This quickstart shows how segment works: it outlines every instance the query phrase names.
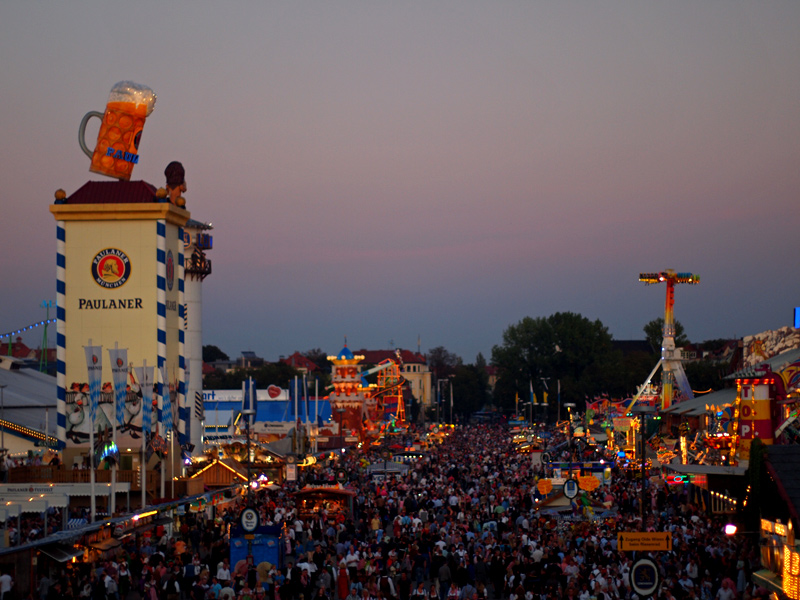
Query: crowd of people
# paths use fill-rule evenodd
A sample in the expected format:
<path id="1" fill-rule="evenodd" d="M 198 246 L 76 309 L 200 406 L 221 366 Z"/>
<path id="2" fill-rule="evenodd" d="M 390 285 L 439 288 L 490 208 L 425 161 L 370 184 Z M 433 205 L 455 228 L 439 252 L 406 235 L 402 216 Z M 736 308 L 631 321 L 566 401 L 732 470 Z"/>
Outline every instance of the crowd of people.
<path id="1" fill-rule="evenodd" d="M 116 551 L 116 557 L 87 568 L 78 563 L 40 581 L 39 600 L 130 600 L 133 593 L 147 600 L 541 600 L 563 598 L 585 600 L 638 599 L 629 577 L 633 560 L 641 557 L 617 549 L 617 532 L 642 530 L 639 507 L 642 480 L 616 468 L 608 481 L 562 512 L 547 509 L 536 482 L 544 473 L 531 454 L 519 453 L 503 425 L 465 425 L 456 429 L 440 443 L 430 449 L 403 474 L 376 480 L 364 468 L 381 450 L 351 450 L 326 463 L 301 471 L 301 480 L 245 496 L 212 519 L 201 513 L 185 515 L 172 535 L 130 539 Z M 672 533 L 672 550 L 651 554 L 660 572 L 661 585 L 655 597 L 671 600 L 747 600 L 767 593 L 751 584 L 751 573 L 759 568 L 758 549 L 745 539 L 725 536 L 722 522 L 709 516 L 691 501 L 684 486 L 648 485 L 645 529 Z M 281 526 L 281 564 L 229 564 L 231 527 L 247 502 L 259 512 L 261 523 Z M 341 472 L 348 473 L 347 486 L 356 491 L 351 511 L 321 509 L 310 516 L 300 515 L 292 492 L 308 481 L 334 483 Z"/>

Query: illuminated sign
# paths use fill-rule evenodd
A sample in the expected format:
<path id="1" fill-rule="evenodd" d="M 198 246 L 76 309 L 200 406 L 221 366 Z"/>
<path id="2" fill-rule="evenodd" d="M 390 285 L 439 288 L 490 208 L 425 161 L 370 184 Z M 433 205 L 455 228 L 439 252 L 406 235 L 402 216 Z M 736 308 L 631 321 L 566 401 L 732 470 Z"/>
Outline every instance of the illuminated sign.
<path id="1" fill-rule="evenodd" d="M 800 597 L 800 554 L 789 547 L 784 545 L 783 570 L 782 585 L 783 591 L 791 600 L 798 600 Z"/>
<path id="2" fill-rule="evenodd" d="M 590 475 L 588 476 L 579 476 L 578 480 L 580 488 L 587 491 L 592 491 L 600 486 L 600 482 L 595 476 Z"/>
<path id="3" fill-rule="evenodd" d="M 704 474 L 669 474 L 664 477 L 664 480 L 667 485 L 681 485 L 689 483 L 692 483 L 698 486 L 702 487 L 707 485 L 707 476 Z"/>
<path id="4" fill-rule="evenodd" d="M 643 551 L 647 552 L 660 551 L 672 551 L 672 534 L 669 532 L 620 532 L 618 535 L 618 549 L 621 551 Z"/>
<path id="5" fill-rule="evenodd" d="M 568 479 L 564 484 L 563 490 L 564 494 L 567 498 L 572 499 L 576 497 L 578 493 L 579 486 L 577 481 L 573 479 Z"/>
<path id="6" fill-rule="evenodd" d="M 665 477 L 666 485 L 682 485 L 686 483 L 689 483 L 692 479 L 691 475 L 687 474 L 670 474 Z"/>

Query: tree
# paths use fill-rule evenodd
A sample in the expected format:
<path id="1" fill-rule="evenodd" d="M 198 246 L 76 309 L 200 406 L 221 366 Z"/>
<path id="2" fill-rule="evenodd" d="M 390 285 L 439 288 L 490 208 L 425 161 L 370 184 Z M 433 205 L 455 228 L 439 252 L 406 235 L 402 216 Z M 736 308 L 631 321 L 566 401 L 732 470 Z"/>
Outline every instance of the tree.
<path id="1" fill-rule="evenodd" d="M 487 362 L 482 353 L 478 353 L 474 365 L 478 379 L 478 384 L 484 396 L 484 403 L 477 409 L 479 410 L 483 408 L 485 404 L 490 403 L 491 399 L 490 395 L 489 374 L 487 367 Z"/>
<path id="2" fill-rule="evenodd" d="M 229 356 L 216 346 L 214 345 L 204 345 L 202 349 L 202 358 L 203 362 L 207 363 L 211 363 L 219 360 L 223 360 L 225 361 L 229 360 Z"/>
<path id="3" fill-rule="evenodd" d="M 427 353 L 426 358 L 427 363 L 430 370 L 436 379 L 446 378 L 454 373 L 456 368 L 462 365 L 462 359 L 458 356 L 448 351 L 443 346 L 439 346 L 432 349 Z"/>
<path id="4" fill-rule="evenodd" d="M 664 319 L 660 317 L 646 324 L 643 329 L 646 335 L 646 339 L 652 347 L 654 352 L 660 353 L 663 337 Z M 687 346 L 690 342 L 684 332 L 684 327 L 677 319 L 675 322 L 675 334 L 674 336 L 675 346 L 679 348 Z"/>
<path id="5" fill-rule="evenodd" d="M 236 369 L 228 373 L 218 369 L 204 378 L 204 389 L 242 389 L 242 383 L 250 377 L 254 378 L 257 389 L 265 389 L 270 385 L 275 385 L 282 388 L 288 388 L 290 382 L 301 373 L 286 363 L 279 362 L 275 363 L 265 363 L 262 367 L 251 369 Z"/>
<path id="6" fill-rule="evenodd" d="M 645 383 L 646 378 L 655 366 L 660 361 L 660 353 L 657 357 L 653 352 L 639 351 L 634 351 L 622 354 L 622 370 L 620 382 L 623 396 L 633 396 L 637 393 L 639 386 Z"/>
<path id="7" fill-rule="evenodd" d="M 693 390 L 698 391 L 718 390 L 725 387 L 725 383 L 724 378 L 727 374 L 726 365 L 716 362 L 708 360 L 689 361 L 682 365 Z"/>
<path id="8" fill-rule="evenodd" d="M 611 335 L 599 320 L 592 321 L 578 314 L 567 312 L 555 314 L 547 318 L 526 318 L 504 330 L 502 344 L 492 348 L 492 364 L 498 368 L 499 376 L 495 391 L 495 403 L 512 410 L 518 394 L 521 402 L 529 400 L 531 385 L 540 400 L 545 389 L 543 378 L 549 379 L 550 399 L 555 400 L 556 380 L 560 381 L 562 401 L 584 405 L 586 400 L 602 392 L 613 394 L 622 393 L 622 369 L 621 353 L 613 348 Z M 557 411 L 556 402 L 549 402 L 549 414 L 554 415 Z"/>
<path id="9" fill-rule="evenodd" d="M 454 402 L 453 409 L 454 413 L 461 415 L 463 423 L 473 412 L 480 410 L 490 400 L 486 383 L 486 375 L 485 368 L 480 368 L 476 365 L 458 365 L 451 381 Z M 449 398 L 445 405 L 449 406 Z M 449 407 L 445 412 L 449 415 Z"/>

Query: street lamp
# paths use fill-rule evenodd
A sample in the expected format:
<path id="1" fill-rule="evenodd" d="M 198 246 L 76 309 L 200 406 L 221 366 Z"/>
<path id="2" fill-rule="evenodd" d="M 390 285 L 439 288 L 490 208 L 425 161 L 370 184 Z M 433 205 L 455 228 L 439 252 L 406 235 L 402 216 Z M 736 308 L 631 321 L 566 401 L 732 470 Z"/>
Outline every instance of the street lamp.
<path id="1" fill-rule="evenodd" d="M 570 450 L 570 454 L 572 454 L 573 447 L 572 426 L 572 419 L 571 410 L 577 406 L 573 403 L 564 403 L 564 407 L 566 407 L 568 411 L 567 418 L 567 425 L 568 445 Z"/>
<path id="2" fill-rule="evenodd" d="M 2 425 L 2 429 L 0 429 L 0 452 L 2 452 L 3 458 L 6 452 L 4 440 L 5 425 L 4 410 L 4 390 L 7 386 L 7 384 L 0 384 L 0 418 L 3 422 Z M 47 435 L 44 436 L 47 438 Z"/>
<path id="3" fill-rule="evenodd" d="M 441 423 L 440 415 L 441 417 L 440 408 L 442 402 L 441 389 L 441 383 L 449 383 L 449 379 L 445 378 L 440 378 L 442 379 L 437 379 L 437 402 L 436 409 L 437 409 L 436 413 L 437 425 Z"/>
<path id="4" fill-rule="evenodd" d="M 257 404 L 255 396 L 255 388 L 252 378 L 243 384 L 247 386 L 247 391 L 243 390 L 243 409 L 241 413 L 245 418 L 246 431 L 247 473 L 247 497 L 249 502 L 252 493 L 251 470 L 252 465 L 251 448 L 251 421 L 256 412 L 256 408 Z"/>
<path id="5" fill-rule="evenodd" d="M 631 413 L 635 416 L 640 416 L 641 453 L 639 459 L 641 462 L 641 490 L 640 511 L 642 531 L 646 531 L 645 522 L 645 506 L 646 490 L 645 485 L 646 463 L 646 440 L 645 436 L 646 420 L 647 415 L 655 413 L 655 407 L 647 405 L 638 405 L 631 408 Z"/>
<path id="6" fill-rule="evenodd" d="M 453 416 L 453 386 L 450 377 L 448 379 L 448 385 L 450 393 L 450 423 L 453 424 L 455 423 Z"/>
<path id="7" fill-rule="evenodd" d="M 547 400 L 549 392 L 549 387 L 548 382 L 551 377 L 540 377 L 544 388 L 543 397 L 543 402 L 542 406 L 544 407 L 544 414 L 543 421 L 546 422 L 547 420 Z"/>

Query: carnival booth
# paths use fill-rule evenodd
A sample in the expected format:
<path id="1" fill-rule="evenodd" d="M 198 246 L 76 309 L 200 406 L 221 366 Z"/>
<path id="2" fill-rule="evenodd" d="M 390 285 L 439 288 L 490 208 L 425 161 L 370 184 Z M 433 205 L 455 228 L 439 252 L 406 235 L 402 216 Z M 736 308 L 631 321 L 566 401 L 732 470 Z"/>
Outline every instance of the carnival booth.
<path id="1" fill-rule="evenodd" d="M 329 516 L 345 515 L 351 513 L 353 508 L 353 500 L 356 495 L 355 491 L 338 484 L 329 486 L 307 486 L 293 494 L 297 502 L 299 516 L 304 517 L 316 516 L 320 511 L 326 510 Z"/>
<path id="2" fill-rule="evenodd" d="M 258 510 L 252 506 L 243 508 L 239 513 L 238 519 L 231 528 L 230 549 L 230 562 L 233 574 L 246 574 L 250 564 L 256 567 L 259 581 L 265 581 L 268 577 L 268 573 L 274 566 L 281 565 L 284 553 L 284 528 L 279 525 L 267 525 L 263 524 Z"/>
<path id="3" fill-rule="evenodd" d="M 411 468 L 409 464 L 390 460 L 391 461 L 379 461 L 368 466 L 367 473 L 373 481 L 381 481 L 395 477 L 400 477 L 406 475 Z"/>

